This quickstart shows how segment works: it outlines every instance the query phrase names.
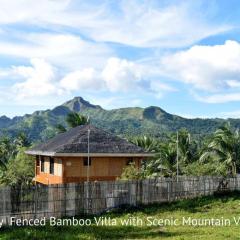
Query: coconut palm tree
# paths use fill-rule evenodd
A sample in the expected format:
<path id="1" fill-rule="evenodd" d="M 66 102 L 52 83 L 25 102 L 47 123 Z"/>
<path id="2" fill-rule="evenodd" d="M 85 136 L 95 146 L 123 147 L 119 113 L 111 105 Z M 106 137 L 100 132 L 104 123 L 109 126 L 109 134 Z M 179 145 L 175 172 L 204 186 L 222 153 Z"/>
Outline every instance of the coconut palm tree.
<path id="1" fill-rule="evenodd" d="M 161 144 L 158 151 L 155 156 L 152 160 L 148 161 L 146 168 L 147 175 L 156 176 L 160 175 L 163 176 L 174 176 L 176 173 L 176 155 L 177 157 L 176 151 L 176 147 L 171 143 L 173 142 L 169 142 L 167 143 Z"/>
<path id="2" fill-rule="evenodd" d="M 183 129 L 178 132 L 178 157 L 179 155 L 178 163 L 178 167 L 177 164 L 177 138 L 176 134 L 171 135 L 167 143 L 160 143 L 156 152 L 155 158 L 151 161 L 148 161 L 147 168 L 154 174 L 158 174 L 166 176 L 175 176 L 178 168 L 179 173 L 182 174 L 185 172 L 185 168 L 188 164 L 193 162 L 197 159 L 198 151 L 198 147 L 195 141 L 191 140 L 190 134 L 187 130 Z"/>
<path id="3" fill-rule="evenodd" d="M 134 138 L 129 141 L 141 147 L 150 152 L 154 152 L 156 153 L 153 159 L 149 159 L 143 162 L 143 168 L 147 175 L 155 176 L 160 175 L 168 176 L 172 176 L 176 175 L 177 167 L 177 143 L 176 134 L 173 134 L 169 139 L 167 143 L 160 142 L 160 141 L 154 138 L 146 137 L 146 136 Z M 184 166 L 194 160 L 197 150 L 194 141 L 191 141 L 189 132 L 183 129 L 179 131 L 179 169 L 180 173 L 183 172 Z"/>
<path id="4" fill-rule="evenodd" d="M 146 136 L 140 136 L 142 137 L 137 137 L 130 139 L 129 140 L 129 141 L 138 146 L 144 149 L 149 152 L 158 152 L 159 150 L 159 143 L 160 143 L 157 139 Z"/>
<path id="5" fill-rule="evenodd" d="M 59 133 L 63 133 L 67 131 L 67 129 L 61 124 L 57 124 L 55 128 L 56 128 L 58 134 Z"/>
<path id="6" fill-rule="evenodd" d="M 66 118 L 66 121 L 68 125 L 72 128 L 82 125 L 84 125 L 88 123 L 88 118 L 78 113 L 74 112 L 70 113 L 69 113 Z"/>
<path id="7" fill-rule="evenodd" d="M 187 164 L 192 163 L 195 159 L 196 161 L 197 151 L 197 145 L 195 141 L 191 140 L 191 136 L 189 132 L 185 129 L 183 129 L 179 131 L 179 138 L 178 136 L 179 144 L 179 155 L 180 161 L 186 165 Z"/>
<path id="8" fill-rule="evenodd" d="M 89 123 L 89 122 L 88 118 L 76 112 L 72 112 L 68 114 L 66 118 L 67 125 L 71 128 L 72 128 Z M 62 124 L 58 124 L 56 127 L 58 133 L 62 133 L 67 131 L 67 130 Z"/>
<path id="9" fill-rule="evenodd" d="M 217 159 L 220 163 L 225 165 L 227 169 L 227 174 L 231 174 L 232 176 L 236 175 L 239 169 L 240 157 L 240 135 L 238 130 L 234 131 L 232 131 L 232 130 L 229 123 L 221 127 L 214 133 L 212 138 L 206 149 L 204 151 L 200 158 L 200 161 L 204 161 L 208 160 L 212 158 Z"/>
<path id="10" fill-rule="evenodd" d="M 154 138 L 146 136 L 139 136 L 141 137 L 136 137 L 129 139 L 129 141 L 138 146 L 144 149 L 149 152 L 153 152 L 158 153 L 160 150 L 160 141 Z M 156 158 L 154 157 L 152 160 L 152 161 L 148 159 L 149 160 L 144 160 L 142 163 L 142 168 L 144 173 L 146 170 L 148 165 L 152 163 L 154 163 Z M 149 169 L 151 168 L 150 166 Z"/>

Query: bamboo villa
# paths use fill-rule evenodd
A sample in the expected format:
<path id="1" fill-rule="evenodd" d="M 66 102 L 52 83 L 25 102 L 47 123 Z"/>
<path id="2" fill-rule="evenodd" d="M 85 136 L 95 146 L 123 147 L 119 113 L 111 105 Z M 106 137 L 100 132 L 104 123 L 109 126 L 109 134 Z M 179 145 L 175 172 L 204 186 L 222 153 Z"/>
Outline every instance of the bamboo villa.
<path id="1" fill-rule="evenodd" d="M 137 169 L 139 168 L 142 160 L 150 157 L 154 154 L 148 152 L 124 139 L 91 125 L 84 125 L 73 128 L 66 132 L 60 134 L 46 142 L 26 151 L 27 154 L 35 156 L 35 179 L 36 183 L 47 184 L 55 184 L 88 181 L 93 181 L 114 180 L 121 175 L 123 170 L 128 164 L 133 163 Z"/>

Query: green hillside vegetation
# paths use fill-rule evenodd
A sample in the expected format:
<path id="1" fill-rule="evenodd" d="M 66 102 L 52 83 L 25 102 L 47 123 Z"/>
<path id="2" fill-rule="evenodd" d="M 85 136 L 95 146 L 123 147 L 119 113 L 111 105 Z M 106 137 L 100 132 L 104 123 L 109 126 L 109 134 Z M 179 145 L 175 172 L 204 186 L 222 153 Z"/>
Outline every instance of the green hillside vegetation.
<path id="1" fill-rule="evenodd" d="M 225 122 L 230 122 L 232 127 L 236 129 L 240 127 L 240 119 L 230 119 L 226 120 L 220 119 L 188 119 L 170 114 L 158 107 L 153 106 L 145 108 L 136 107 L 115 109 L 111 110 L 106 110 L 99 106 L 91 104 L 80 97 L 77 97 L 59 106 L 58 106 L 51 110 L 37 111 L 32 114 L 28 114 L 21 117 L 15 117 L 11 120 L 5 116 L 0 117 L 0 134 L 3 135 L 15 136 L 20 132 L 24 132 L 31 141 L 43 141 L 55 135 L 56 133 L 56 125 L 61 124 L 66 126 L 65 119 L 69 112 L 77 112 L 90 117 L 91 123 L 99 127 L 119 135 L 126 136 L 146 135 L 163 139 L 171 133 L 175 132 L 183 128 L 187 129 L 195 139 L 199 139 L 214 132 L 218 127 L 222 126 Z"/>
<path id="2" fill-rule="evenodd" d="M 28 174 L 29 170 L 28 166 L 23 167 L 28 161 L 28 156 L 23 157 L 22 149 L 46 140 L 54 136 L 58 133 L 79 125 L 88 123 L 90 115 L 90 122 L 99 127 L 124 137 L 135 144 L 155 154 L 153 158 L 143 162 L 141 169 L 138 171 L 132 166 L 126 167 L 121 177 L 123 179 L 149 178 L 162 176 L 176 178 L 177 172 L 181 175 L 211 175 L 234 176 L 240 172 L 240 137 L 238 129 L 238 121 L 234 120 L 232 123 L 219 119 L 185 119 L 175 115 L 170 114 L 157 107 L 139 108 L 125 108 L 106 111 L 99 106 L 90 104 L 81 98 L 76 98 L 68 102 L 51 110 L 42 111 L 38 111 L 30 115 L 26 115 L 22 117 L 16 117 L 10 120 L 5 117 L 1 117 L 1 124 L 7 126 L 1 127 L 0 144 L 0 184 L 30 184 L 33 177 L 33 171 Z M 12 175 L 12 162 L 22 160 L 21 166 L 26 170 L 27 179 L 21 179 L 22 171 L 17 175 Z M 178 131 L 178 163 L 177 162 L 177 135 L 176 131 Z M 10 175 L 13 181 L 10 181 Z M 198 130 L 201 134 L 197 134 Z"/>
<path id="3" fill-rule="evenodd" d="M 207 138 L 203 138 L 201 143 L 191 138 L 191 134 L 185 129 L 180 130 L 178 133 L 178 139 L 176 134 L 172 134 L 168 139 L 164 141 L 154 138 L 144 136 L 142 137 L 133 137 L 128 140 L 150 152 L 154 152 L 155 156 L 151 159 L 143 162 L 142 167 L 139 171 L 132 166 L 126 167 L 121 177 L 123 179 L 158 177 L 162 176 L 167 177 L 176 177 L 177 172 L 181 175 L 186 175 L 199 176 L 203 175 L 234 176 L 240 172 L 240 135 L 238 130 L 233 130 L 229 123 L 217 129 L 217 130 Z M 178 162 L 177 159 L 177 154 L 178 156 Z"/>
<path id="4" fill-rule="evenodd" d="M 161 177 L 169 177 L 173 178 L 177 177 L 177 173 L 180 175 L 192 175 L 196 176 L 207 175 L 236 176 L 240 171 L 240 135 L 238 130 L 233 129 L 229 123 L 218 128 L 214 133 L 207 137 L 203 138 L 201 142 L 193 139 L 190 133 L 187 129 L 182 129 L 176 133 L 169 134 L 164 141 L 158 137 L 140 136 L 129 136 L 127 140 L 141 147 L 147 151 L 155 153 L 151 159 L 143 161 L 140 169 L 136 169 L 133 165 L 126 166 L 122 174 L 121 179 L 139 179 Z M 30 162 L 35 162 L 23 153 L 23 149 L 37 143 L 31 143 L 23 132 L 14 138 L 4 137 L 0 137 L 0 184 L 7 185 L 27 185 L 31 184 L 31 180 L 34 176 L 34 172 L 29 170 Z M 56 126 L 54 131 L 59 132 L 67 131 L 67 129 L 88 123 L 88 118 L 76 112 L 69 112 L 65 119 L 64 126 L 60 125 Z M 23 161 L 20 165 L 22 171 L 12 174 L 14 166 L 19 161 Z M 26 170 L 27 179 L 21 177 Z M 41 129 L 41 125 L 38 127 Z"/>

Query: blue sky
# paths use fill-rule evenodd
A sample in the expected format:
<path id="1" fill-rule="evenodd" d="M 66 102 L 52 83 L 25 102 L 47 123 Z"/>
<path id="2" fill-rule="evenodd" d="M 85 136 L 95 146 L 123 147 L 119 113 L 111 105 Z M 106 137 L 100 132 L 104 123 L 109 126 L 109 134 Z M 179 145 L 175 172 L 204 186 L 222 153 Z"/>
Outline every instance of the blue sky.
<path id="1" fill-rule="evenodd" d="M 191 118 L 196 117 L 203 117 L 240 118 L 240 6 L 237 0 L 174 0 L 102 1 L 92 0 L 88 1 L 66 0 L 42 0 L 37 3 L 33 0 L 0 0 L 0 115 L 14 116 L 32 112 L 36 110 L 51 108 L 64 102 L 75 96 L 81 96 L 92 103 L 100 105 L 107 109 L 140 106 L 144 107 L 152 105 L 159 106 L 168 112 Z"/>

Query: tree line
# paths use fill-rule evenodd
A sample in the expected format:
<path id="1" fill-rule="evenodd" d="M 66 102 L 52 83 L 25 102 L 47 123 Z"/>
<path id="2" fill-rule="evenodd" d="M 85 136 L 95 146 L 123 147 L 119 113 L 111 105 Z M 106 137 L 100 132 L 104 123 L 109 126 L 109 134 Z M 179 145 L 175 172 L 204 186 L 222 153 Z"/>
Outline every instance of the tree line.
<path id="1" fill-rule="evenodd" d="M 133 165 L 126 168 L 122 175 L 122 179 L 135 178 L 157 177 L 161 176 L 168 177 L 176 177 L 177 172 L 181 175 L 190 175 L 194 176 L 207 175 L 236 176 L 240 171 L 240 137 L 239 130 L 233 130 L 229 123 L 216 130 L 211 136 L 207 137 L 200 142 L 192 139 L 190 134 L 187 129 L 182 129 L 177 133 L 171 134 L 165 142 L 158 139 L 145 136 L 139 137 L 133 137 L 128 140 L 150 152 L 156 153 L 152 159 L 145 160 L 140 170 L 136 170 Z"/>
<path id="2" fill-rule="evenodd" d="M 34 175 L 34 163 L 35 165 L 34 157 L 25 154 L 25 151 L 36 143 L 31 143 L 28 139 L 27 135 L 21 131 L 17 136 L 17 137 L 13 139 L 7 136 L 0 137 L 0 185 L 8 185 L 16 187 L 17 186 L 27 185 L 31 185 L 33 181 Z M 66 127 L 62 125 L 56 125 L 56 134 L 65 132 L 69 129 L 77 126 L 82 125 L 89 123 L 88 118 L 77 113 L 73 112 L 68 114 L 66 118 Z"/>
<path id="3" fill-rule="evenodd" d="M 226 124 L 216 130 L 212 135 L 199 141 L 193 139 L 187 129 L 182 129 L 177 133 L 170 134 L 164 141 L 157 138 L 147 136 L 129 137 L 127 140 L 143 148 L 147 151 L 155 153 L 153 158 L 143 161 L 141 169 L 139 171 L 132 165 L 125 168 L 121 177 L 123 179 L 130 179 L 156 177 L 162 176 L 167 177 L 176 177 L 177 172 L 181 175 L 209 175 L 236 176 L 240 171 L 240 138 L 239 129 L 235 130 L 231 128 L 230 124 Z M 0 139 L 0 184 L 14 185 L 31 184 L 34 174 L 34 159 L 30 156 L 28 156 L 23 152 L 32 145 L 24 133 L 19 133 L 18 137 L 11 139 L 3 135 Z M 60 125 L 56 125 L 56 134 L 65 132 L 70 128 L 89 123 L 89 119 L 77 113 L 70 113 L 66 118 L 66 126 Z"/>

